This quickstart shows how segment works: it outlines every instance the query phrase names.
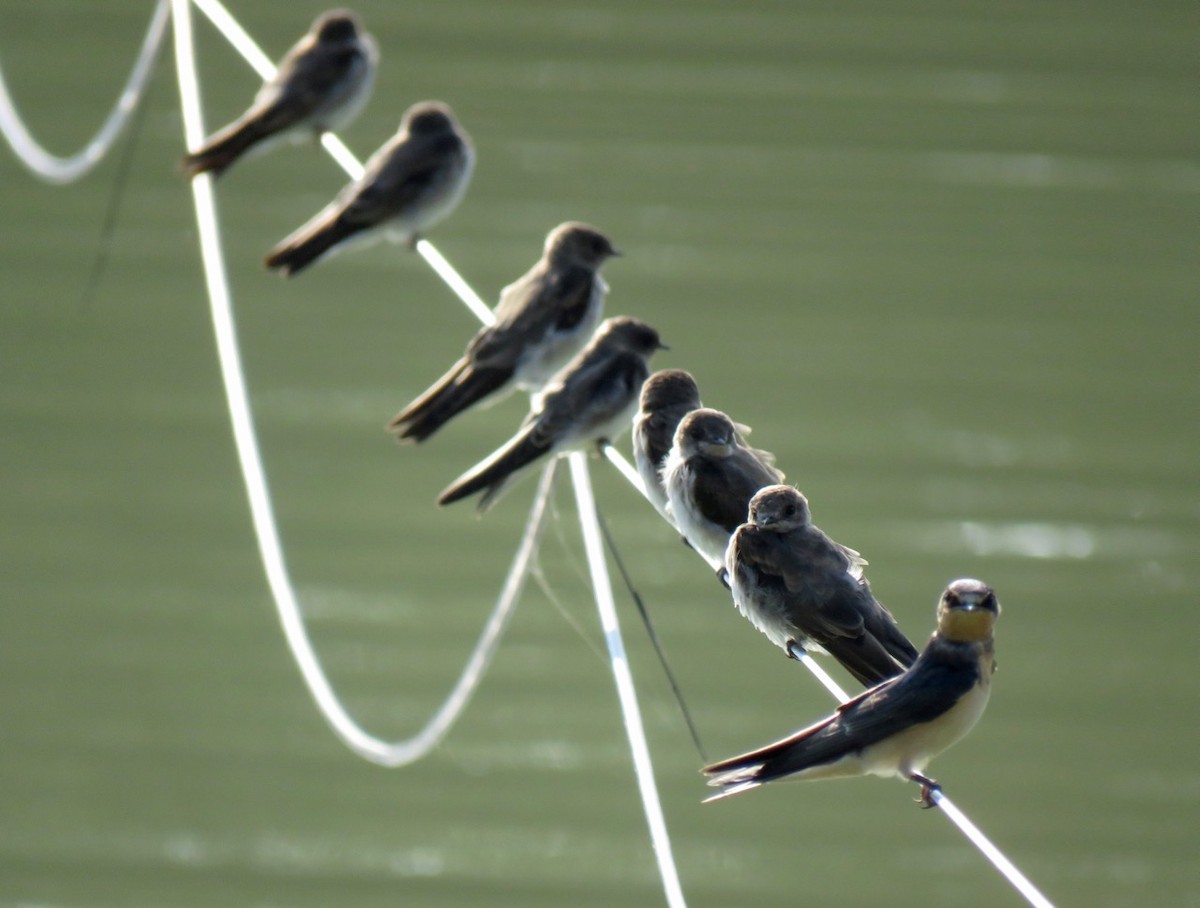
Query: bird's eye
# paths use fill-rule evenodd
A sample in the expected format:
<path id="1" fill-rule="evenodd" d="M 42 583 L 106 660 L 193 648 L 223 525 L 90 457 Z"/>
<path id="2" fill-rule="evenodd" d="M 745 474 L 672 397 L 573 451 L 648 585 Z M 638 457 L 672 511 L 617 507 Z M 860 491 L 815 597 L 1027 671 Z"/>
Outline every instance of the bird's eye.
<path id="1" fill-rule="evenodd" d="M 786 506 L 784 513 L 786 517 L 794 517 L 796 513 L 796 508 L 794 504 L 790 504 Z"/>

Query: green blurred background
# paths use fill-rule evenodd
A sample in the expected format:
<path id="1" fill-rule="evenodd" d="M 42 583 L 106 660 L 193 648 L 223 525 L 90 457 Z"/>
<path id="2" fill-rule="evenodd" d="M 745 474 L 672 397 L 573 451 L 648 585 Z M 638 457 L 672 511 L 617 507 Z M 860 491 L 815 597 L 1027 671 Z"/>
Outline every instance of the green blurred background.
<path id="1" fill-rule="evenodd" d="M 535 261 L 546 231 L 567 218 L 601 225 L 627 254 L 608 265 L 609 311 L 647 318 L 672 346 L 654 364 L 692 370 L 708 404 L 730 411 L 811 498 L 817 524 L 870 558 L 872 585 L 916 641 L 930 633 L 937 593 L 954 576 L 977 576 L 995 585 L 1004 604 L 993 703 L 974 733 L 932 767 L 951 795 L 1059 905 L 1200 905 L 1196 648 L 1200 536 L 1197 228 L 1200 224 L 1200 10 L 1194 2 L 786 2 L 357 2 L 384 55 L 373 100 L 345 137 L 364 156 L 390 135 L 408 104 L 432 96 L 450 101 L 479 148 L 475 179 L 462 206 L 431 238 L 487 300 Z M 476 701 L 429 760 L 397 772 L 362 763 L 335 741 L 312 705 L 282 639 L 259 564 L 223 405 L 187 187 L 174 168 L 183 144 L 170 45 L 155 77 L 106 271 L 90 302 L 81 302 L 117 164 L 68 189 L 43 186 L 1 152 L 0 489 L 4 605 L 0 613 L 0 894 L 2 906 L 654 906 L 662 902 L 565 485 L 541 558 L 559 604 L 531 587 Z M 375 734 L 400 737 L 420 726 L 456 676 L 504 575 L 534 484 L 519 485 L 481 521 L 468 504 L 440 511 L 431 502 L 446 482 L 506 438 L 525 410 L 517 398 L 455 422 L 425 447 L 397 449 L 380 427 L 457 356 L 476 325 L 417 256 L 387 245 L 346 252 L 288 283 L 260 269 L 261 254 L 331 197 L 345 178 L 319 150 L 299 146 L 241 163 L 218 184 L 220 215 L 251 391 L 287 554 L 319 650 L 353 713 Z M 1020 904 L 1019 899 L 941 816 L 915 808 L 912 788 L 877 779 L 774 787 L 705 808 L 698 760 L 626 595 L 618 593 L 668 822 L 691 906 Z M 713 758 L 767 741 L 829 711 L 828 697 L 735 614 L 705 568 L 607 465 L 595 464 L 597 496 L 656 621 Z M 0 49 L 6 78 L 35 135 L 59 153 L 79 148 L 111 106 L 140 41 L 151 3 L 0 0 Z M 242 110 L 259 81 L 197 15 L 207 125 L 213 129 Z M 323 7 L 254 0 L 233 11 L 276 59 Z"/>

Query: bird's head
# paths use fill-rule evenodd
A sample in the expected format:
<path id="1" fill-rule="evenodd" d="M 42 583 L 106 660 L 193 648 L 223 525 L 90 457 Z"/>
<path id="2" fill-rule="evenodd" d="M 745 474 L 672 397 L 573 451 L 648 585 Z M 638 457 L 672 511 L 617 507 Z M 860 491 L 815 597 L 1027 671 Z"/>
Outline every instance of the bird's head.
<path id="1" fill-rule="evenodd" d="M 340 9 L 326 12 L 319 16 L 314 24 L 313 29 L 319 42 L 326 43 L 344 43 L 356 40 L 359 33 L 360 27 L 356 16 L 348 10 Z"/>
<path id="2" fill-rule="evenodd" d="M 602 344 L 616 350 L 621 350 L 647 357 L 659 349 L 669 349 L 662 341 L 658 333 L 652 326 L 638 319 L 626 316 L 608 318 L 598 327 L 593 344 Z"/>
<path id="3" fill-rule="evenodd" d="M 684 370 L 676 369 L 667 369 L 654 372 L 643 384 L 640 401 L 640 410 L 645 413 L 651 413 L 670 408 L 686 406 L 695 410 L 701 406 L 697 384 L 691 374 Z"/>
<path id="4" fill-rule="evenodd" d="M 573 264 L 593 269 L 597 268 L 609 258 L 621 255 L 605 234 L 590 225 L 579 222 L 566 222 L 553 229 L 546 238 L 544 249 L 544 255 L 548 261 L 557 264 Z"/>
<path id="5" fill-rule="evenodd" d="M 807 499 L 800 491 L 791 486 L 779 484 L 762 488 L 750 499 L 748 521 L 760 527 L 778 531 L 794 529 L 811 524 L 811 515 Z"/>
<path id="6" fill-rule="evenodd" d="M 401 130 L 411 135 L 423 134 L 428 135 L 435 135 L 453 131 L 456 123 L 453 113 L 448 105 L 438 101 L 425 101 L 414 104 L 405 111 L 401 123 Z"/>
<path id="7" fill-rule="evenodd" d="M 980 642 L 991 638 L 996 620 L 1000 612 L 1000 605 L 991 587 L 976 579 L 959 579 L 951 583 L 942 594 L 937 610 L 938 632 L 943 638 L 955 642 Z"/>
<path id="8" fill-rule="evenodd" d="M 710 457 L 723 458 L 730 456 L 736 448 L 736 428 L 728 416 L 720 411 L 708 408 L 699 408 L 687 413 L 677 427 L 674 443 L 687 455 L 698 454 Z"/>

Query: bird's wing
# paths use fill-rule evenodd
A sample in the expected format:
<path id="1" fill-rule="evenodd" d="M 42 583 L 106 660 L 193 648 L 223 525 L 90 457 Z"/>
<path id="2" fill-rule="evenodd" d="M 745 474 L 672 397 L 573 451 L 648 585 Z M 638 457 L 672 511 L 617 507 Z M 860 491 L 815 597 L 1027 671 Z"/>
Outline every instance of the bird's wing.
<path id="1" fill-rule="evenodd" d="M 905 674 L 883 682 L 838 707 L 835 713 L 785 738 L 761 748 L 706 767 L 704 773 L 713 775 L 743 767 L 762 765 L 770 777 L 833 761 L 847 754 L 878 743 L 916 724 L 931 721 L 951 709 L 978 681 L 978 670 L 926 661 Z M 772 763 L 779 766 L 773 773 Z"/>
<path id="2" fill-rule="evenodd" d="M 362 178 L 344 189 L 334 203 L 339 210 L 340 219 L 348 225 L 369 227 L 390 219 L 411 205 L 432 189 L 437 181 L 432 178 L 461 144 L 456 136 L 448 134 L 404 141 L 397 138 L 387 144 L 368 161 Z"/>
<path id="3" fill-rule="evenodd" d="M 540 343 L 550 331 L 567 331 L 579 324 L 585 317 L 591 303 L 594 286 L 594 275 L 584 269 L 570 269 L 559 272 L 530 273 L 502 290 L 496 311 L 497 321 L 490 329 L 479 334 L 469 347 L 468 353 L 475 364 L 483 368 L 499 364 L 512 368 L 528 345 Z"/>
<path id="4" fill-rule="evenodd" d="M 256 119 L 263 133 L 271 133 L 285 129 L 310 115 L 329 99 L 361 54 L 360 50 L 351 45 L 335 48 L 320 45 L 310 34 L 292 48 L 282 61 L 274 77 L 264 84 L 247 116 Z"/>
<path id="5" fill-rule="evenodd" d="M 782 534 L 767 531 L 749 534 L 744 548 L 761 573 L 778 578 L 789 595 L 802 600 L 806 606 L 796 617 L 802 629 L 819 640 L 846 637 L 858 638 L 864 633 L 866 613 L 863 608 L 861 571 L 856 575 L 850 558 L 841 546 L 831 540 L 818 528 L 812 526 Z"/>
<path id="6" fill-rule="evenodd" d="M 750 499 L 762 488 L 777 483 L 778 472 L 758 459 L 749 448 L 739 446 L 731 455 L 721 459 L 703 459 L 696 466 L 696 480 L 693 484 L 693 498 L 700 513 L 708 520 L 730 533 L 747 520 Z"/>
<path id="7" fill-rule="evenodd" d="M 549 445 L 572 439 L 604 425 L 627 408 L 638 391 L 648 372 L 644 359 L 634 354 L 620 353 L 581 362 L 542 397 L 542 408 L 535 418 L 531 436 Z"/>

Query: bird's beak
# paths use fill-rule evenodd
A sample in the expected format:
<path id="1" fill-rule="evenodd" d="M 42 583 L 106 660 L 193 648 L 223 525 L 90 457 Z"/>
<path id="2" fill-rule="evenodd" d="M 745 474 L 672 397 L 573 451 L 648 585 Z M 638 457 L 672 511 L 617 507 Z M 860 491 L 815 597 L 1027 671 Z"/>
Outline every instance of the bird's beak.
<path id="1" fill-rule="evenodd" d="M 729 456 L 733 451 L 732 440 L 727 437 L 719 439 L 711 439 L 705 445 L 709 453 L 715 456 L 722 458 Z"/>

